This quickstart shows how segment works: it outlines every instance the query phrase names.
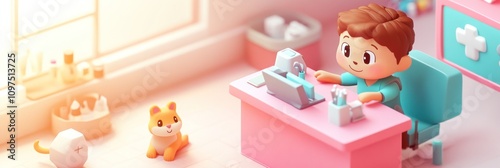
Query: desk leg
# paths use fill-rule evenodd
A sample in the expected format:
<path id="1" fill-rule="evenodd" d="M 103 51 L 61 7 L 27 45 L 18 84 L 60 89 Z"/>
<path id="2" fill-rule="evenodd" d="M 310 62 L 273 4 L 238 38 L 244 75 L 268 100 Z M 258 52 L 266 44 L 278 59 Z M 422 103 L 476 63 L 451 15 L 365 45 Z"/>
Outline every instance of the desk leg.
<path id="1" fill-rule="evenodd" d="M 243 155 L 255 161 L 268 167 L 358 167 L 362 168 L 377 167 L 400 167 L 401 163 L 400 159 L 401 155 L 401 134 L 395 135 L 389 138 L 360 149 L 353 151 L 340 151 L 322 142 L 315 138 L 305 134 L 301 131 L 262 111 L 249 104 L 241 101 L 241 150 Z"/>

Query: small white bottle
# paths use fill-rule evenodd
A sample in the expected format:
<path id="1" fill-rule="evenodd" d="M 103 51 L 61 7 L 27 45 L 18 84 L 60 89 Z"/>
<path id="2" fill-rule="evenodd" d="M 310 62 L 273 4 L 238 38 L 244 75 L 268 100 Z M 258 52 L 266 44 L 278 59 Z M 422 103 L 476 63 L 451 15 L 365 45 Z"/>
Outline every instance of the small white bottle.
<path id="1" fill-rule="evenodd" d="M 284 39 L 287 41 L 291 41 L 301 37 L 306 36 L 309 32 L 309 28 L 303 24 L 297 21 L 292 21 L 285 30 L 284 35 Z"/>
<path id="2" fill-rule="evenodd" d="M 58 80 L 58 72 L 57 61 L 55 59 L 51 59 L 50 64 L 50 73 L 51 77 L 55 80 Z"/>
<path id="3" fill-rule="evenodd" d="M 42 52 L 40 52 L 37 54 L 36 61 L 36 68 L 35 70 L 37 74 L 38 74 L 42 72 L 43 64 L 43 58 L 44 60 L 43 56 L 44 57 Z"/>
<path id="4" fill-rule="evenodd" d="M 277 39 L 283 39 L 284 37 L 284 32 L 286 27 L 284 18 L 278 15 L 273 15 L 266 18 L 265 17 L 264 24 L 264 30 L 267 35 L 272 38 Z"/>
<path id="5" fill-rule="evenodd" d="M 70 106 L 70 109 L 69 120 L 73 121 L 77 121 L 81 120 L 81 111 L 80 107 L 81 107 L 79 103 L 75 100 L 74 100 Z"/>
<path id="6" fill-rule="evenodd" d="M 97 99 L 94 107 L 94 112 L 104 112 L 108 111 L 108 108 L 107 101 L 106 97 L 105 97 L 101 95 L 99 95 L 98 100 Z"/>
<path id="7" fill-rule="evenodd" d="M 76 67 L 78 71 L 78 75 L 82 77 L 83 78 L 85 78 L 89 73 L 90 75 L 89 71 L 90 73 L 90 64 L 87 62 L 82 62 L 78 64 L 77 65 Z"/>
<path id="8" fill-rule="evenodd" d="M 92 63 L 92 67 L 94 78 L 103 78 L 104 76 L 104 64 L 99 60 L 94 60 Z"/>
<path id="9" fill-rule="evenodd" d="M 78 77 L 78 73 L 76 67 L 73 62 L 73 52 L 71 51 L 66 51 L 64 54 L 64 63 L 61 68 L 60 71 L 60 76 L 59 76 L 62 80 L 63 82 L 67 84 L 72 83 L 76 81 Z"/>

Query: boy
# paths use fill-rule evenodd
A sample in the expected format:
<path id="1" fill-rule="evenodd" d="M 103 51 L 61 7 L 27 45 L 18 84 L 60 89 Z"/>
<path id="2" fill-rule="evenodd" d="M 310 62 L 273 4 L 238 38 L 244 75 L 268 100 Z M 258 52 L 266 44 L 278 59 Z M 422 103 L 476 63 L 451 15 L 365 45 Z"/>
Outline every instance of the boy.
<path id="1" fill-rule="evenodd" d="M 362 7 L 339 13 L 338 20 L 338 32 L 340 37 L 336 55 L 336 59 L 338 63 L 346 72 L 340 75 L 335 74 L 320 70 L 314 74 L 317 80 L 321 82 L 345 85 L 357 85 L 358 95 L 358 99 L 364 103 L 371 101 L 378 101 L 402 113 L 404 113 L 400 105 L 399 94 L 402 87 L 399 78 L 392 76 L 393 73 L 403 71 L 409 68 L 411 64 L 411 59 L 408 55 L 414 42 L 413 21 L 403 12 L 388 8 L 375 4 L 371 4 Z M 407 141 L 403 140 L 403 148 L 405 148 Z M 406 139 L 406 132 L 403 132 L 403 139 Z"/>

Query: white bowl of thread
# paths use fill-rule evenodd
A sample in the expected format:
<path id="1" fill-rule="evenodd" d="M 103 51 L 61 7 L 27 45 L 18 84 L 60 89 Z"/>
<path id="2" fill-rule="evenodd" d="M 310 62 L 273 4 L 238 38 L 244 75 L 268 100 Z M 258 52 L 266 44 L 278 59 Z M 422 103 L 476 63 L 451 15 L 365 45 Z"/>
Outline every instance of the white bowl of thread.
<path id="1" fill-rule="evenodd" d="M 74 97 L 59 103 L 52 109 L 52 132 L 55 134 L 67 129 L 72 128 L 80 132 L 84 135 L 87 140 L 93 139 L 101 137 L 105 135 L 111 131 L 111 117 L 108 106 L 106 97 L 97 93 L 91 93 L 80 96 Z"/>

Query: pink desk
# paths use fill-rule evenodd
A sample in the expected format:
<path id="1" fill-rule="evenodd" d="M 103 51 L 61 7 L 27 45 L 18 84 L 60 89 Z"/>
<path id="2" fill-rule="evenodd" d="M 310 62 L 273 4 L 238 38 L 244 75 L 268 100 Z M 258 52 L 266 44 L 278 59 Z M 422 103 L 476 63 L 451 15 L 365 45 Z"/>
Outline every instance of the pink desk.
<path id="1" fill-rule="evenodd" d="M 331 101 L 330 91 L 332 84 L 322 84 L 316 81 L 313 75 L 314 71 L 308 68 L 305 79 L 315 85 L 315 92 L 325 97 L 326 101 L 302 110 L 299 110 L 267 93 L 267 86 L 257 88 L 247 83 L 249 79 L 261 74 L 260 71 L 232 82 L 230 86 L 230 93 L 241 100 L 241 149 L 243 155 L 263 165 L 270 167 L 357 167 L 363 168 L 372 167 L 401 167 L 401 132 L 411 129 L 411 119 L 379 103 L 365 104 L 363 108 L 366 117 L 364 120 L 341 127 L 328 123 L 328 108 L 327 103 Z M 355 93 L 348 90 L 348 102 L 355 100 L 357 97 Z"/>

